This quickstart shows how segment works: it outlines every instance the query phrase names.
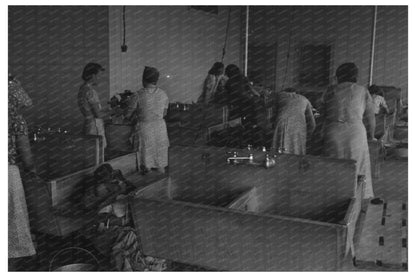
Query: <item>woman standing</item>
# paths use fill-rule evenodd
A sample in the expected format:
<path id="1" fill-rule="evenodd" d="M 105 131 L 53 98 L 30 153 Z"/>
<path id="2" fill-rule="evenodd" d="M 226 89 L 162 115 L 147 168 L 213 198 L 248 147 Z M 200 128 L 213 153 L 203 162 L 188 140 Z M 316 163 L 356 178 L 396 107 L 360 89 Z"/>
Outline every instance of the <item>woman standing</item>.
<path id="1" fill-rule="evenodd" d="M 215 62 L 209 71 L 204 83 L 203 87 L 203 91 L 197 102 L 207 104 L 214 102 L 217 95 L 218 96 L 222 94 L 226 79 L 224 75 L 223 76 L 224 70 L 224 64 L 220 62 Z"/>
<path id="2" fill-rule="evenodd" d="M 27 123 L 22 114 L 22 108 L 28 107 L 32 105 L 32 101 L 18 80 L 13 76 L 9 75 L 8 80 L 8 114 L 9 118 L 8 123 L 8 147 L 9 145 L 8 154 L 8 162 L 13 165 L 19 162 L 23 162 L 23 168 L 27 170 L 35 172 L 35 166 L 28 135 Z"/>
<path id="3" fill-rule="evenodd" d="M 132 100 L 127 113 L 127 117 L 135 110 L 137 111 L 138 119 L 134 136 L 135 146 L 139 153 L 141 166 L 144 172 L 146 172 L 154 167 L 161 173 L 165 173 L 165 168 L 168 164 L 168 152 L 169 142 L 166 124 L 164 118 L 167 112 L 169 101 L 165 92 L 157 86 L 159 75 L 159 71 L 155 68 L 146 66 L 143 72 L 142 82 L 144 87 L 139 90 Z"/>
<path id="4" fill-rule="evenodd" d="M 104 124 L 103 118 L 102 109 L 98 95 L 97 91 L 95 89 L 99 82 L 99 78 L 100 74 L 104 69 L 100 64 L 94 63 L 88 63 L 85 67 L 82 74 L 82 78 L 84 81 L 83 85 L 80 87 L 78 95 L 78 104 L 81 111 L 85 119 L 84 122 L 84 135 L 100 135 L 103 139 L 103 147 L 105 148 L 107 143 L 106 142 Z"/>
<path id="5" fill-rule="evenodd" d="M 19 261 L 17 258 L 31 256 L 36 254 L 35 248 L 31 237 L 29 220 L 25 194 L 19 169 L 17 165 L 18 161 L 22 160 L 25 169 L 34 172 L 35 168 L 30 146 L 28 135 L 27 124 L 21 113 L 21 108 L 32 105 L 32 102 L 18 80 L 9 74 L 8 83 L 8 178 L 8 246 L 9 272 L 18 269 L 14 268 Z"/>
<path id="6" fill-rule="evenodd" d="M 363 119 L 368 122 L 370 140 L 375 140 L 374 136 L 375 122 L 373 103 L 371 96 L 366 88 L 357 84 L 358 69 L 354 63 L 345 63 L 338 67 L 336 74 L 338 84 L 329 88 L 323 97 L 323 110 L 325 119 L 324 132 L 324 153 L 326 156 L 343 159 L 351 159 L 356 161 L 357 175 L 365 175 L 366 179 L 366 187 L 364 193 L 364 198 L 369 198 L 374 196 L 372 184 L 370 161 L 366 130 Z"/>
<path id="7" fill-rule="evenodd" d="M 273 138 L 272 147 L 277 150 L 281 150 L 285 152 L 300 155 L 306 155 L 306 147 L 307 137 L 312 135 L 316 125 L 312 110 L 312 106 L 307 98 L 298 94 L 294 91 L 287 91 L 278 93 L 275 107 L 277 111 L 276 124 Z"/>
<path id="8" fill-rule="evenodd" d="M 225 90 L 226 94 L 227 104 L 230 110 L 230 119 L 241 117 L 244 126 L 252 127 L 255 123 L 255 110 L 253 106 L 253 101 L 251 98 L 253 97 L 251 88 L 248 79 L 245 77 L 237 66 L 233 64 L 229 64 L 225 70 L 225 74 L 228 78 L 228 79 L 225 85 Z"/>

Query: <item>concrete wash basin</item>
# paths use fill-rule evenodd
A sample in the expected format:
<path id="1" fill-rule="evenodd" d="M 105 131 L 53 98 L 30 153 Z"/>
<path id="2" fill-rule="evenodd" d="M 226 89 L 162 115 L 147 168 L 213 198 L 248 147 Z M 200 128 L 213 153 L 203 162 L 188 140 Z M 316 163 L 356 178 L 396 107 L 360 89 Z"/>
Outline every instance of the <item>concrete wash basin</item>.
<path id="1" fill-rule="evenodd" d="M 169 178 L 158 181 L 138 191 L 131 203 L 134 222 L 140 235 L 144 253 L 148 255 L 165 258 L 175 261 L 197 265 L 218 270 L 247 271 L 282 270 L 286 271 L 309 270 L 336 270 L 340 268 L 350 250 L 354 253 L 354 247 L 352 241 L 356 222 L 361 207 L 362 183 L 356 184 L 355 163 L 347 160 L 339 160 L 291 155 L 278 155 L 275 168 L 268 169 L 244 165 L 234 166 L 226 165 L 224 158 L 224 149 L 181 147 L 173 147 L 170 152 Z"/>

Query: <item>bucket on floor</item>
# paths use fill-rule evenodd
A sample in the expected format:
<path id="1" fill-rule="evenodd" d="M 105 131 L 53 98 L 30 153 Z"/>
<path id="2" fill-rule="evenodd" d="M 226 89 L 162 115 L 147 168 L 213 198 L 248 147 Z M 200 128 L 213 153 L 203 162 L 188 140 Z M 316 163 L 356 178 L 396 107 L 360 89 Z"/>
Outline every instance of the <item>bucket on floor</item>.
<path id="1" fill-rule="evenodd" d="M 59 251 L 59 252 L 55 254 L 50 263 L 49 270 L 50 271 L 59 271 L 63 272 L 64 271 L 68 272 L 75 271 L 98 271 L 99 262 L 97 258 L 89 251 L 85 249 L 77 247 L 69 247 Z M 62 253 L 70 251 L 72 251 L 75 250 L 79 252 L 84 252 L 88 254 L 88 256 L 92 257 L 92 259 L 93 263 L 77 263 L 69 264 L 57 267 L 54 267 L 54 262 L 58 256 L 62 255 Z"/>

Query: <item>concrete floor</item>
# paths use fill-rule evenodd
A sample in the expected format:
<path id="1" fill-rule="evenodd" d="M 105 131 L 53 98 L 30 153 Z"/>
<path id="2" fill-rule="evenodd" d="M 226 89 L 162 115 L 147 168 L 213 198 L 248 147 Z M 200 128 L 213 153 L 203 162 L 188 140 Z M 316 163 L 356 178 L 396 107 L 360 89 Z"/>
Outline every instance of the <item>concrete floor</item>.
<path id="1" fill-rule="evenodd" d="M 396 159 L 393 155 L 392 150 L 389 150 L 384 161 L 381 166 L 380 174 L 380 178 L 376 179 L 373 186 L 375 196 L 380 197 L 387 200 L 399 200 L 407 202 L 408 200 L 408 159 Z"/>
<path id="2" fill-rule="evenodd" d="M 388 150 L 385 161 L 381 164 L 380 177 L 373 181 L 373 186 L 375 197 L 378 197 L 388 202 L 389 201 L 397 200 L 408 203 L 408 159 L 396 159 L 392 153 L 393 152 Z M 352 263 L 352 257 L 349 255 L 344 262 L 342 266 L 342 271 L 385 271 L 386 269 L 377 266 L 369 267 L 355 267 Z M 362 230 L 362 226 L 365 216 L 365 209 L 368 203 L 364 203 L 363 211 L 360 216 L 354 238 L 355 245 L 357 245 Z"/>

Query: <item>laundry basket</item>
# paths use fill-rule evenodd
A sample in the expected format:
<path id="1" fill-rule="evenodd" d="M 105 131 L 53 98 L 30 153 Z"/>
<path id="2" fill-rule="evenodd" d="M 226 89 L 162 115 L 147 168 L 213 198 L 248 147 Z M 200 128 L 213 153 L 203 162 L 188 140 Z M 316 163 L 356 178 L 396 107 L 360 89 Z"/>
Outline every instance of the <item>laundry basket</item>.
<path id="1" fill-rule="evenodd" d="M 97 258 L 89 251 L 85 249 L 77 247 L 70 247 L 63 249 L 54 255 L 50 263 L 49 270 L 50 271 L 62 271 L 66 272 L 77 271 L 98 271 L 99 266 L 99 262 Z M 90 261 L 94 263 L 75 263 L 58 266 L 58 267 L 54 266 L 54 263 L 60 255 L 61 256 L 64 252 L 75 251 L 73 250 L 80 252 L 88 253 L 86 254 L 91 258 Z"/>

